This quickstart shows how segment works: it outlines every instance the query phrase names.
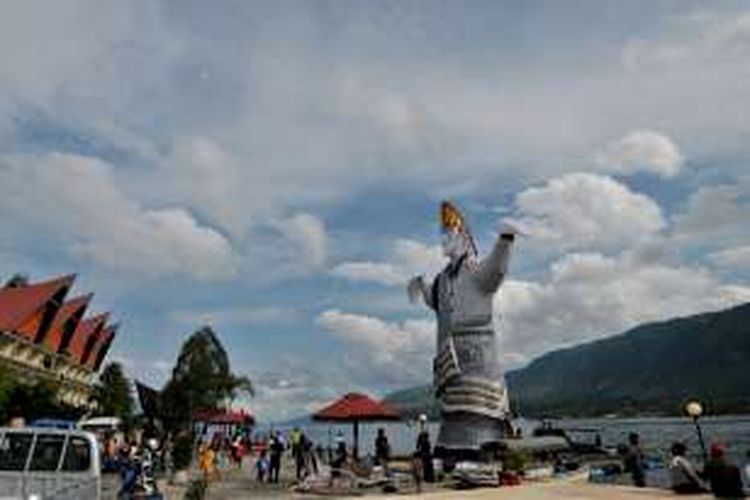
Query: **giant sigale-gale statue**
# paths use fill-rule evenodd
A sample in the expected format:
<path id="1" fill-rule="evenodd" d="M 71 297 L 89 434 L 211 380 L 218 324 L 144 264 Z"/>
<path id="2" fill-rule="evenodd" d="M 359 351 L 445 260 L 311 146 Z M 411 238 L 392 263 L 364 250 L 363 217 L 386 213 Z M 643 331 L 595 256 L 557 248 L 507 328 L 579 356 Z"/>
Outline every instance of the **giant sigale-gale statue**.
<path id="1" fill-rule="evenodd" d="M 407 289 L 413 302 L 421 297 L 437 316 L 437 350 L 433 366 L 435 391 L 440 401 L 441 423 L 436 449 L 448 454 L 467 452 L 479 452 L 499 443 L 510 432 L 508 395 L 498 355 L 497 334 L 493 317 L 493 297 L 500 287 L 507 271 L 511 247 L 515 237 L 515 231 L 510 228 L 502 231 L 489 255 L 479 260 L 475 243 L 464 218 L 456 206 L 448 202 L 442 202 L 440 215 L 443 232 L 443 251 L 450 261 L 431 284 L 427 284 L 422 276 L 412 278 Z"/>

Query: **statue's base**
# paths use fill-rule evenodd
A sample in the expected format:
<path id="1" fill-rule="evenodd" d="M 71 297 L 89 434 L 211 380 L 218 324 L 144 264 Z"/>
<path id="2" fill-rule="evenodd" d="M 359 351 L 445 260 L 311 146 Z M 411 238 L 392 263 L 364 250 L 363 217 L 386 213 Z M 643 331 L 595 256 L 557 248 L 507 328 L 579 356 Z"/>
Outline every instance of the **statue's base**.
<path id="1" fill-rule="evenodd" d="M 500 448 L 502 444 L 502 440 L 512 435 L 513 431 L 509 421 L 466 412 L 443 413 L 439 434 L 435 447 L 435 456 L 460 461 L 460 460 L 485 461 L 491 458 Z"/>

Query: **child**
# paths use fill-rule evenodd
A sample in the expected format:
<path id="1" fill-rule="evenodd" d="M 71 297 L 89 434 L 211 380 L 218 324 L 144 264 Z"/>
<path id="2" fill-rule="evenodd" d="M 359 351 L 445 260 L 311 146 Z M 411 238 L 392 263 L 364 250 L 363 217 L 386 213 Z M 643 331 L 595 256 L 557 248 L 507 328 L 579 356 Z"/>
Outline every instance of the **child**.
<path id="1" fill-rule="evenodd" d="M 268 463 L 267 453 L 265 449 L 261 449 L 261 450 L 255 464 L 256 474 L 256 478 L 258 482 L 263 483 L 265 479 L 266 473 L 269 467 L 269 461 Z"/>
<path id="2" fill-rule="evenodd" d="M 216 467 L 216 455 L 211 445 L 203 444 L 199 452 L 199 466 L 206 481 L 210 481 L 216 478 L 217 474 Z"/>

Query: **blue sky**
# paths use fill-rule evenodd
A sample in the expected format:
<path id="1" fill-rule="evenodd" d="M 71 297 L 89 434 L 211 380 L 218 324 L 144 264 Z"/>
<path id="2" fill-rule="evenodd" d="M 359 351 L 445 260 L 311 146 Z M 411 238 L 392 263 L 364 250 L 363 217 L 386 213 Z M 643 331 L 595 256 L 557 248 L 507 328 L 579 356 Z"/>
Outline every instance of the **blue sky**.
<path id="1" fill-rule="evenodd" d="M 488 250 L 504 221 L 512 221 L 528 234 L 518 241 L 507 281 L 496 301 L 505 367 L 515 368 L 547 350 L 614 334 L 639 323 L 725 307 L 750 300 L 750 145 L 750 9 L 742 2 L 257 2 L 23 2 L 6 5 L 0 28 L 0 278 L 21 271 L 36 279 L 75 270 L 79 291 L 95 290 L 94 309 L 109 310 L 123 324 L 112 352 L 132 376 L 158 386 L 165 381 L 183 338 L 206 322 L 214 326 L 229 352 L 235 369 L 254 378 L 259 394 L 247 403 L 264 419 L 280 419 L 304 413 L 346 390 L 380 393 L 429 380 L 434 336 L 430 313 L 407 302 L 404 286 L 410 276 L 441 269 L 436 206 L 443 197 L 456 201 L 465 211 L 481 250 Z"/>

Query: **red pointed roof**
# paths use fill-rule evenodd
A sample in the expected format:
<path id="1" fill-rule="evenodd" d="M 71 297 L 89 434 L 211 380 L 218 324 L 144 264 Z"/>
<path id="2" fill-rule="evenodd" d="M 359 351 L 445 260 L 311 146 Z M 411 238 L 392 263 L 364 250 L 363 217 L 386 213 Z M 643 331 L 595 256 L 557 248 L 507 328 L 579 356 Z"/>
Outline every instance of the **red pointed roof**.
<path id="1" fill-rule="evenodd" d="M 113 325 L 108 325 L 104 327 L 98 337 L 90 355 L 86 363 L 86 366 L 92 369 L 96 366 L 100 351 L 105 348 L 106 345 L 111 342 L 120 324 L 115 324 Z"/>
<path id="2" fill-rule="evenodd" d="M 108 317 L 109 313 L 102 313 L 84 320 L 79 323 L 76 329 L 69 347 L 67 351 L 76 362 L 80 363 L 83 356 L 87 341 L 91 335 L 96 335 L 104 325 Z"/>
<path id="3" fill-rule="evenodd" d="M 388 420 L 398 420 L 400 417 L 397 411 L 387 404 L 376 400 L 366 395 L 359 393 L 348 393 L 340 399 L 312 415 L 313 420 L 336 421 Z"/>
<path id="4" fill-rule="evenodd" d="M 76 297 L 64 303 L 56 315 L 48 334 L 44 341 L 44 345 L 50 349 L 56 352 L 59 348 L 62 341 L 65 330 L 70 321 L 75 321 L 76 316 L 80 319 L 83 315 L 88 304 L 93 296 L 93 293 Z"/>
<path id="5" fill-rule="evenodd" d="M 75 278 L 74 273 L 58 278 L 44 282 L 17 287 L 0 289 L 0 331 L 13 332 L 32 316 L 41 310 L 52 297 L 62 288 L 71 286 Z"/>
<path id="6" fill-rule="evenodd" d="M 120 325 L 116 325 L 110 329 L 111 334 L 107 340 L 102 344 L 97 353 L 94 361 L 93 368 L 94 371 L 98 371 L 100 368 L 114 340 L 116 336 L 116 332 Z"/>

